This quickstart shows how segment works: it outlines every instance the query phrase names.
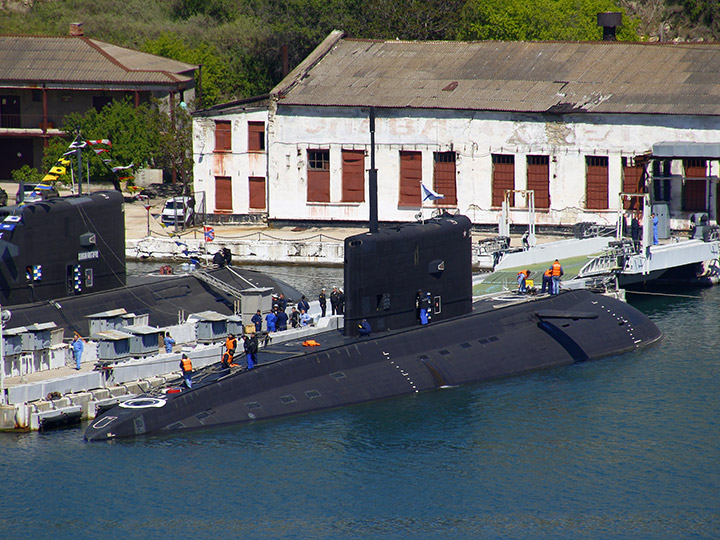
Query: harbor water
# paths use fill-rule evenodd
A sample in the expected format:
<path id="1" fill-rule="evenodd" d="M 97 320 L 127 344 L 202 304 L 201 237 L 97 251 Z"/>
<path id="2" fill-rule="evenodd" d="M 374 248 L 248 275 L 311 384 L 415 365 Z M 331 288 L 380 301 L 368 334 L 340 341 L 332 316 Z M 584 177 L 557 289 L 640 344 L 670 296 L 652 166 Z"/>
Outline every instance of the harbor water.
<path id="1" fill-rule="evenodd" d="M 90 444 L 83 442 L 80 428 L 44 433 L 0 434 L 0 467 L 3 489 L 0 511 L 0 539 L 234 538 L 255 539 L 493 539 L 668 539 L 720 537 L 720 392 L 719 287 L 681 291 L 696 298 L 628 295 L 633 303 L 651 316 L 665 334 L 661 344 L 639 352 L 495 381 L 274 421 L 176 435 Z M 342 272 L 326 268 L 327 274 L 316 279 L 332 288 Z M 302 272 L 300 281 L 316 270 L 281 268 L 280 273 Z M 318 283 L 300 289 L 315 296 Z"/>

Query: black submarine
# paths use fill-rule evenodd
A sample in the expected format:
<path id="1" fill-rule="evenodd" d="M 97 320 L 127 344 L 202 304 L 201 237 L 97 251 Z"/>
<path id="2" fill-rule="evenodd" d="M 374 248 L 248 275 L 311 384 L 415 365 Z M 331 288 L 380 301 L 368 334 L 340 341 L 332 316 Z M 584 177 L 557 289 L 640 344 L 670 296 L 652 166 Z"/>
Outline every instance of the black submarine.
<path id="1" fill-rule="evenodd" d="M 0 305 L 13 311 L 9 328 L 31 325 L 38 322 L 51 322 L 83 336 L 89 335 L 89 314 L 123 308 L 136 314 L 149 314 L 150 325 L 167 326 L 177 323 L 180 310 L 186 314 L 210 310 L 229 315 L 234 313 L 237 297 L 202 280 L 196 274 L 161 276 L 127 276 L 126 267 L 124 195 L 116 189 L 77 195 L 51 198 L 0 208 Z M 207 270 L 210 275 L 237 290 L 258 287 L 269 287 L 291 299 L 300 299 L 300 292 L 270 275 L 247 269 L 227 267 Z"/>
<path id="2" fill-rule="evenodd" d="M 85 440 L 95 441 L 152 434 L 170 434 L 182 431 L 268 419 L 349 405 L 518 374 L 554 366 L 567 365 L 631 351 L 660 341 L 661 332 L 647 316 L 624 302 L 587 291 L 565 291 L 556 296 L 534 297 L 510 295 L 472 300 L 471 223 L 466 216 L 444 214 L 426 221 L 378 229 L 372 226 L 372 205 L 370 232 L 355 235 L 345 240 L 345 273 L 346 309 L 343 332 L 334 330 L 260 348 L 255 369 L 231 371 L 214 366 L 195 374 L 193 388 L 144 394 L 131 399 L 99 415 L 86 429 Z M 365 318 L 373 330 L 369 336 L 358 336 L 358 327 Z M 431 316 L 429 324 L 421 324 L 419 307 L 424 306 Z"/>

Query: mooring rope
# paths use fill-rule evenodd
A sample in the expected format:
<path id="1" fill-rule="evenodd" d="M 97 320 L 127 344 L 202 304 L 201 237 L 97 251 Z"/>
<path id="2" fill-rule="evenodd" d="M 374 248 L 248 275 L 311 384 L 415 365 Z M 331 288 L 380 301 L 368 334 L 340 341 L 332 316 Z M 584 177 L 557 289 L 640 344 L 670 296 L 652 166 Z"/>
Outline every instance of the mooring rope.
<path id="1" fill-rule="evenodd" d="M 681 298 L 698 299 L 702 297 L 700 296 L 686 295 L 666 293 L 658 293 L 643 291 L 636 291 L 626 290 L 626 294 L 630 293 L 633 294 L 639 294 L 660 296 L 675 297 Z"/>

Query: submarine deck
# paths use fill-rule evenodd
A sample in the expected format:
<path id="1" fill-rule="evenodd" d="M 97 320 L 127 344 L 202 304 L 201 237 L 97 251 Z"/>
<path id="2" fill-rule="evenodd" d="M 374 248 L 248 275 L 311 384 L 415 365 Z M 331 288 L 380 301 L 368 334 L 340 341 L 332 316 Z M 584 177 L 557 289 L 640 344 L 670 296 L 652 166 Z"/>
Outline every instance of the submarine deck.
<path id="1" fill-rule="evenodd" d="M 419 323 L 417 326 L 382 332 L 374 332 L 369 336 L 364 337 L 344 335 L 343 329 L 321 330 L 310 335 L 306 334 L 274 343 L 272 336 L 266 341 L 267 333 L 262 333 L 258 350 L 256 368 L 282 362 L 295 357 L 300 357 L 312 352 L 317 352 L 344 347 L 364 341 L 372 340 L 377 337 L 406 332 L 421 328 Z M 513 292 L 496 294 L 489 294 L 474 298 L 471 312 L 461 317 L 470 317 L 474 315 L 495 311 L 508 306 L 529 303 L 552 296 L 548 294 L 524 295 Z M 193 389 L 211 383 L 229 374 L 234 374 L 240 371 L 247 371 L 245 367 L 228 369 L 220 368 L 218 362 L 195 372 L 193 376 Z M 242 341 L 238 344 L 239 353 L 235 355 L 236 361 L 243 362 Z M 176 386 L 182 382 L 180 377 L 168 381 L 166 387 Z M 571 316 L 588 318 L 588 313 L 570 313 Z M 313 341 L 317 345 L 308 345 L 308 341 Z M 426 326 L 430 327 L 437 323 L 430 323 Z M 554 315 L 561 314 L 566 312 L 558 312 Z"/>

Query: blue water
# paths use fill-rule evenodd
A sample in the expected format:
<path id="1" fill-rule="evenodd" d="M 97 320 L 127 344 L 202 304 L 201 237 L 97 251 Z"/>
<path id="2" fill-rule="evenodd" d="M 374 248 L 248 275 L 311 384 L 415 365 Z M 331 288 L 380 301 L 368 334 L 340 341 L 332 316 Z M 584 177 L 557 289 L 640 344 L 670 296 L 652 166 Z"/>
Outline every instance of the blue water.
<path id="1" fill-rule="evenodd" d="M 720 367 L 718 317 L 720 310 L 720 288 L 684 292 L 701 296 L 702 300 L 643 298 L 634 303 L 654 319 L 666 335 L 662 343 L 648 350 L 498 381 L 281 420 L 175 436 L 91 444 L 83 442 L 81 430 L 0 435 L 2 494 L 0 501 L 0 538 L 105 539 L 143 538 L 344 539 L 493 539 L 641 539 L 720 538 Z"/>

